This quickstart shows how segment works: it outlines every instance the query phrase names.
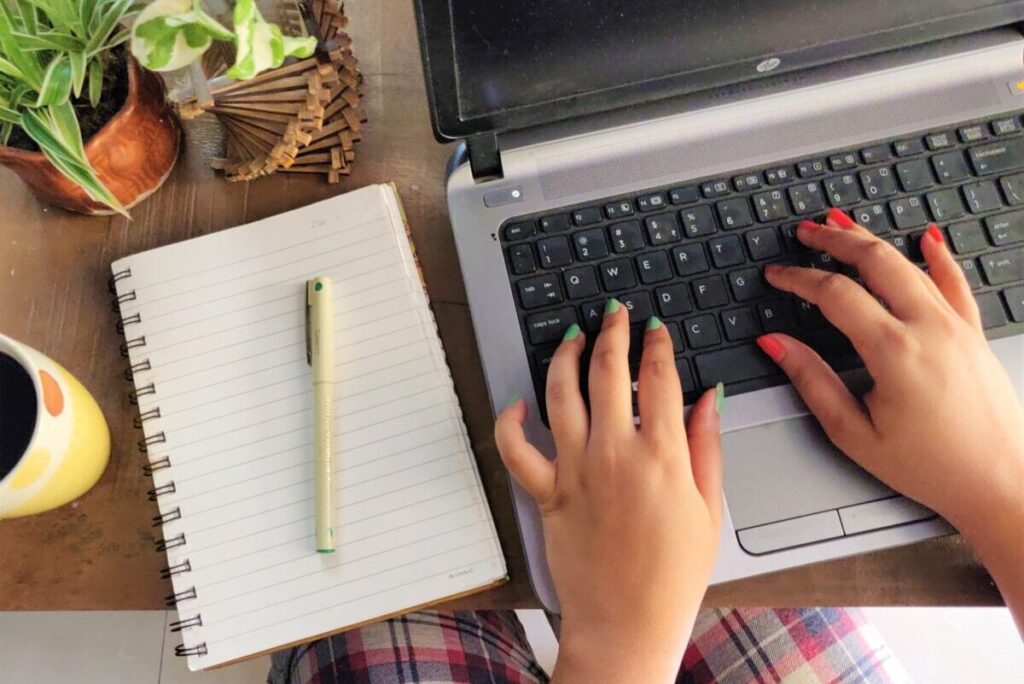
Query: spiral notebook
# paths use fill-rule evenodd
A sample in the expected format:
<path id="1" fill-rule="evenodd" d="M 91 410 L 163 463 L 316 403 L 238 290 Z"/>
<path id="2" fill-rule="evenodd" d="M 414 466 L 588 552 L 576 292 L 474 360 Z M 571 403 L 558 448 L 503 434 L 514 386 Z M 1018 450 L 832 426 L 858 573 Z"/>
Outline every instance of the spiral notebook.
<path id="1" fill-rule="evenodd" d="M 119 305 L 138 418 L 159 516 L 153 521 L 163 532 L 156 549 L 168 555 L 164 575 L 171 578 L 182 646 L 177 650 L 194 670 L 220 665 L 493 586 L 505 580 L 506 568 L 426 294 L 422 286 L 397 192 L 389 184 L 366 188 L 261 221 L 123 258 L 113 263 L 112 289 Z M 334 423 L 334 473 L 337 550 L 331 555 L 314 551 L 311 380 L 305 352 L 305 281 L 317 274 L 333 278 L 336 348 Z"/>

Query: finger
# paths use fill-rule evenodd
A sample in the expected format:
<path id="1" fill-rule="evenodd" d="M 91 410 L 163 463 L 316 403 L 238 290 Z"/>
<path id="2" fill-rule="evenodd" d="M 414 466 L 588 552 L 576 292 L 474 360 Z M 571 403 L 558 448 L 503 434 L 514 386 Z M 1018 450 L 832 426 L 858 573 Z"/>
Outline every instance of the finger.
<path id="1" fill-rule="evenodd" d="M 648 437 L 685 443 L 685 430 L 683 420 L 683 400 L 682 389 L 675 361 L 673 343 L 666 327 L 657 317 L 649 319 L 644 337 L 644 347 L 638 377 L 638 402 L 641 433 Z"/>
<path id="2" fill-rule="evenodd" d="M 942 296 L 959 316 L 979 331 L 983 330 L 979 309 L 963 272 L 947 247 L 943 232 L 933 223 L 921 238 L 921 250 L 927 264 L 931 278 Z"/>
<path id="3" fill-rule="evenodd" d="M 885 342 L 891 339 L 903 325 L 895 318 L 866 290 L 851 279 L 841 274 L 813 269 L 777 265 L 773 264 L 765 267 L 765 278 L 773 287 L 791 293 L 819 307 L 823 316 L 848 338 L 869 367 L 876 361 L 875 350 L 885 351 Z"/>
<path id="4" fill-rule="evenodd" d="M 757 338 L 758 345 L 787 375 L 832 442 L 850 456 L 861 453 L 874 442 L 875 431 L 865 408 L 851 393 L 839 377 L 814 350 L 788 335 L 771 334 Z"/>
<path id="5" fill-rule="evenodd" d="M 827 253 L 840 262 L 855 267 L 869 289 L 883 299 L 896 317 L 906 320 L 921 316 L 922 311 L 929 311 L 922 304 L 929 301 L 929 292 L 920 275 L 920 270 L 891 245 L 858 226 L 851 228 L 835 227 L 835 215 L 830 213 L 829 225 L 823 226 L 807 221 L 800 224 L 797 231 L 797 238 L 810 248 Z"/>
<path id="6" fill-rule="evenodd" d="M 710 389 L 697 401 L 690 413 L 687 430 L 692 468 L 695 483 L 716 523 L 720 522 L 722 514 L 722 462 L 720 432 L 720 414 L 724 399 L 724 387 L 720 382 L 715 388 Z"/>
<path id="7" fill-rule="evenodd" d="M 613 435 L 618 436 L 635 432 L 632 407 L 632 388 L 628 362 L 629 334 L 628 311 L 615 299 L 610 299 L 607 303 L 601 332 L 598 337 L 592 354 L 589 372 L 589 390 L 591 413 L 591 435 Z"/>
<path id="8" fill-rule="evenodd" d="M 584 338 L 578 325 L 573 324 L 566 332 L 550 363 L 546 384 L 546 403 L 550 426 L 559 455 L 580 453 L 585 448 L 589 431 L 589 420 L 586 407 L 580 389 L 579 361 L 584 347 Z"/>
<path id="9" fill-rule="evenodd" d="M 519 399 L 514 401 L 498 416 L 495 427 L 495 439 L 503 462 L 512 475 L 531 495 L 540 507 L 549 503 L 554 499 L 556 476 L 556 466 L 527 441 L 522 425 L 527 415 L 526 401 Z"/>

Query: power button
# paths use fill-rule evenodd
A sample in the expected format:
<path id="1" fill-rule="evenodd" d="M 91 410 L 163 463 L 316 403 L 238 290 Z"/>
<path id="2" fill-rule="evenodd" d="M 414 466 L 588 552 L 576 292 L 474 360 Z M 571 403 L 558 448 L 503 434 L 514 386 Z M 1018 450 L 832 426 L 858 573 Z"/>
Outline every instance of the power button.
<path id="1" fill-rule="evenodd" d="M 522 185 L 489 191 L 483 195 L 484 205 L 490 208 L 498 207 L 518 202 L 522 200 L 524 195 Z"/>

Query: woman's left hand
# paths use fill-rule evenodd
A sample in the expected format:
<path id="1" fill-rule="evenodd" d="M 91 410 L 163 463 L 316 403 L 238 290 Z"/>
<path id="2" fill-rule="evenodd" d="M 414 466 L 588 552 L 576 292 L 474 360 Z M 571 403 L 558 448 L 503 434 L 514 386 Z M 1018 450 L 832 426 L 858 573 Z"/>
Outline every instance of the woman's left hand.
<path id="1" fill-rule="evenodd" d="M 522 426 L 528 409 L 522 399 L 511 404 L 499 415 L 495 431 L 498 447 L 508 469 L 536 500 L 542 516 L 548 562 L 562 608 L 562 639 L 555 680 L 671 682 L 675 677 L 713 568 L 723 510 L 718 397 L 712 388 L 693 406 L 687 431 L 683 417 L 683 397 L 669 333 L 656 318 L 647 327 L 638 381 L 639 427 L 634 425 L 628 352 L 630 335 L 627 310 L 611 299 L 594 349 L 589 372 L 590 411 L 585 405 L 579 380 L 584 338 L 577 328 L 570 329 L 550 364 L 545 399 L 558 458 L 551 461 L 527 442 Z"/>

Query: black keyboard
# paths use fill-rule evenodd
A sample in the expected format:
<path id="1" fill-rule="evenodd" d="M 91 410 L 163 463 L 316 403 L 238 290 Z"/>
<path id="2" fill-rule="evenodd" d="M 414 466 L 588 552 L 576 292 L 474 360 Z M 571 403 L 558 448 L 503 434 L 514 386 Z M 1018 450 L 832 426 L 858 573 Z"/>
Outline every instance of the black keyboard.
<path id="1" fill-rule="evenodd" d="M 849 343 L 808 303 L 773 289 L 762 278 L 767 263 L 786 263 L 845 273 L 848 268 L 804 247 L 795 237 L 796 225 L 803 219 L 822 220 L 830 207 L 839 207 L 921 266 L 919 239 L 930 222 L 942 226 L 975 294 L 989 339 L 1024 332 L 1024 136 L 1019 113 L 802 159 L 648 191 L 507 221 L 499 232 L 542 413 L 547 366 L 567 326 L 579 322 L 592 344 L 600 328 L 606 299 L 614 296 L 628 308 L 633 331 L 629 356 L 635 380 L 644 322 L 654 314 L 664 321 L 675 344 L 677 366 L 688 402 L 721 380 L 731 395 L 784 383 L 786 379 L 754 343 L 755 336 L 783 331 L 807 342 L 839 371 L 862 365 Z"/>

